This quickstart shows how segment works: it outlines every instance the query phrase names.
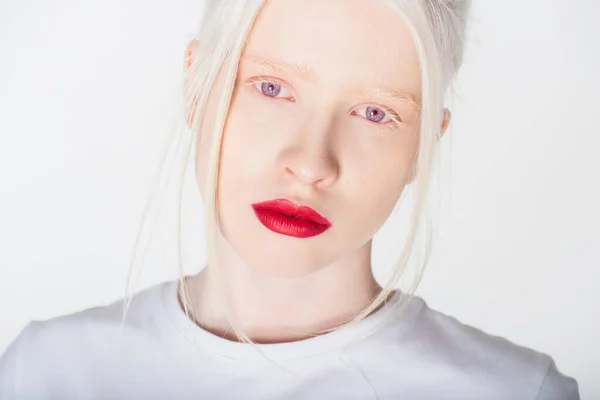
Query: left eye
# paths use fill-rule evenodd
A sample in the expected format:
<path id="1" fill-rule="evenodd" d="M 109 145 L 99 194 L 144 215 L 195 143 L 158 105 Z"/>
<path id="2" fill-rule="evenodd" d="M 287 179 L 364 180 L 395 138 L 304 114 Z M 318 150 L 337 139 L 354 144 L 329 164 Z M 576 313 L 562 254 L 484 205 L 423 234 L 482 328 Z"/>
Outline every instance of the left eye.
<path id="1" fill-rule="evenodd" d="M 366 107 L 355 113 L 372 122 L 384 124 L 393 120 L 385 111 L 380 108 L 376 107 Z"/>
<path id="2" fill-rule="evenodd" d="M 268 81 L 257 81 L 254 86 L 264 95 L 268 97 L 277 98 L 285 98 L 290 96 L 289 94 L 283 86 L 274 82 Z M 278 96 L 283 93 L 284 96 Z"/>

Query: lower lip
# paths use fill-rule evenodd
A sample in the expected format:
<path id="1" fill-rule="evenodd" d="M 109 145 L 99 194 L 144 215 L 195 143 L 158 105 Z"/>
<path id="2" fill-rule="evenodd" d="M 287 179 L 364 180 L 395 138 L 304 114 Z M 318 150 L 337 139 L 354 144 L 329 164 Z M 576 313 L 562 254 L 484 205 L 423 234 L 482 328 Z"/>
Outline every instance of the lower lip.
<path id="1" fill-rule="evenodd" d="M 289 236 L 300 238 L 307 238 L 316 236 L 326 231 L 330 226 L 321 224 L 308 220 L 291 217 L 271 210 L 254 208 L 254 210 L 257 217 L 264 226 L 273 232 Z"/>

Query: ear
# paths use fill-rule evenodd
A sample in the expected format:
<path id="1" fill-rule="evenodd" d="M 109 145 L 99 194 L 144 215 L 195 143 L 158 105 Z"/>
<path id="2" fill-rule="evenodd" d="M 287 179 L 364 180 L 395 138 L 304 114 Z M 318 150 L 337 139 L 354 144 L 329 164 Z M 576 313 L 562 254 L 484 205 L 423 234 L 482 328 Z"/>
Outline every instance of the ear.
<path id="1" fill-rule="evenodd" d="M 193 118 L 196 112 L 197 102 L 196 95 L 191 93 L 193 79 L 196 73 L 194 63 L 199 46 L 199 42 L 197 39 L 193 39 L 187 44 L 184 56 L 184 71 L 186 75 L 184 83 L 184 98 L 186 101 L 186 116 L 187 126 L 191 128 L 193 122 Z"/>
<path id="2" fill-rule="evenodd" d="M 440 135 L 440 139 L 444 135 L 450 123 L 451 119 L 451 113 L 449 109 L 445 108 L 444 107 L 443 114 L 443 119 L 441 124 Z"/>
<path id="3" fill-rule="evenodd" d="M 184 68 L 185 72 L 191 72 L 189 71 L 193 63 L 193 60 L 196 55 L 197 50 L 199 47 L 199 41 L 196 39 L 194 39 L 190 41 L 186 47 L 184 61 Z"/>

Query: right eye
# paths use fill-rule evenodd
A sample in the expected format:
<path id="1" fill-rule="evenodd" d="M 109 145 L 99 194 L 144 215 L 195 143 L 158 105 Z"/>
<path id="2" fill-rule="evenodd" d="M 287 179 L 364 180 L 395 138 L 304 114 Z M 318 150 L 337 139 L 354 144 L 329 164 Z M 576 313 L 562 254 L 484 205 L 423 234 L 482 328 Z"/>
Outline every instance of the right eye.
<path id="1" fill-rule="evenodd" d="M 282 83 L 274 80 L 262 79 L 257 79 L 253 81 L 253 86 L 263 95 L 267 97 L 276 98 L 290 98 L 291 96 L 282 84 Z"/>

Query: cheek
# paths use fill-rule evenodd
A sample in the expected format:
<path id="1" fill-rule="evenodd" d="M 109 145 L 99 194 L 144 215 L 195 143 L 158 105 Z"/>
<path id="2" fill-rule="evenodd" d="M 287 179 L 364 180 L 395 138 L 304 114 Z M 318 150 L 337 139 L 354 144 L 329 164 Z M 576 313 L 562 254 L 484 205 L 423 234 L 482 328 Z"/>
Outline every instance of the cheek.
<path id="1" fill-rule="evenodd" d="M 407 183 L 408 173 L 404 172 L 404 166 L 397 163 L 392 163 L 386 164 L 378 162 L 373 164 L 362 163 L 362 171 L 356 171 L 352 180 L 354 196 L 356 200 L 354 209 L 358 210 L 362 210 L 361 214 L 366 217 L 381 214 L 387 214 L 393 208 Z"/>
<path id="2" fill-rule="evenodd" d="M 195 165 L 196 181 L 199 187 L 203 199 L 205 199 L 205 186 L 208 169 L 208 163 L 210 160 L 210 149 L 211 145 L 210 141 L 216 121 L 218 101 L 222 92 L 222 88 L 224 80 L 222 74 L 219 74 L 209 95 L 207 103 L 203 108 L 201 112 L 203 116 L 198 132 L 196 132 L 197 142 L 195 152 Z"/>
<path id="3" fill-rule="evenodd" d="M 198 144 L 195 162 L 196 177 L 203 199 L 205 195 L 204 190 L 205 182 L 208 170 L 209 154 L 211 145 L 210 140 L 212 134 L 215 126 L 218 109 L 218 105 L 223 89 L 225 75 L 221 71 L 218 75 L 210 94 L 206 105 L 202 113 L 204 116 L 198 134 Z M 234 92 L 225 124 L 222 142 L 221 165 L 221 171 L 223 171 L 223 157 L 229 155 L 228 159 L 236 160 L 236 162 L 242 163 L 245 159 L 238 157 L 239 149 L 245 146 L 239 141 L 244 139 L 243 134 L 244 130 L 240 128 L 240 122 L 244 120 L 244 117 L 236 118 L 239 113 L 240 108 L 238 103 L 236 92 Z M 227 155 L 223 150 L 228 149 Z"/>
<path id="4" fill-rule="evenodd" d="M 276 124 L 262 123 L 256 110 L 243 99 L 237 98 L 232 103 L 228 118 L 225 125 L 221 153 L 221 158 L 219 178 L 219 198 L 226 216 L 240 221 L 246 214 L 238 214 L 240 202 L 247 203 L 262 200 L 270 194 L 272 190 L 277 190 L 277 172 L 274 165 L 278 150 L 277 136 L 281 137 L 281 127 Z"/>
<path id="5" fill-rule="evenodd" d="M 241 89 L 238 93 L 234 94 L 227 122 L 225 127 L 222 150 L 223 172 L 235 169 L 239 171 L 231 173 L 243 174 L 248 177 L 254 176 L 258 179 L 268 180 L 273 174 L 274 163 L 282 149 L 291 135 L 291 129 L 294 124 L 289 112 L 267 102 L 258 100 L 252 95 Z"/>
<path id="6" fill-rule="evenodd" d="M 353 209 L 361 210 L 358 223 L 372 226 L 372 234 L 383 224 L 393 210 L 407 184 L 409 183 L 412 172 L 412 165 L 418 146 L 416 135 L 405 132 L 398 132 L 400 136 L 396 139 L 371 147 L 368 153 L 364 153 L 360 160 L 352 160 L 352 169 L 348 168 L 348 175 L 353 177 L 349 182 L 352 188 L 348 194 L 349 198 L 354 198 Z"/>
<path id="7" fill-rule="evenodd" d="M 240 98 L 234 98 L 231 107 L 225 126 L 222 147 L 222 168 L 223 174 L 250 174 L 255 173 L 263 169 L 267 161 L 267 157 L 269 142 L 266 131 L 256 124 L 254 115 L 252 109 L 241 103 Z"/>

